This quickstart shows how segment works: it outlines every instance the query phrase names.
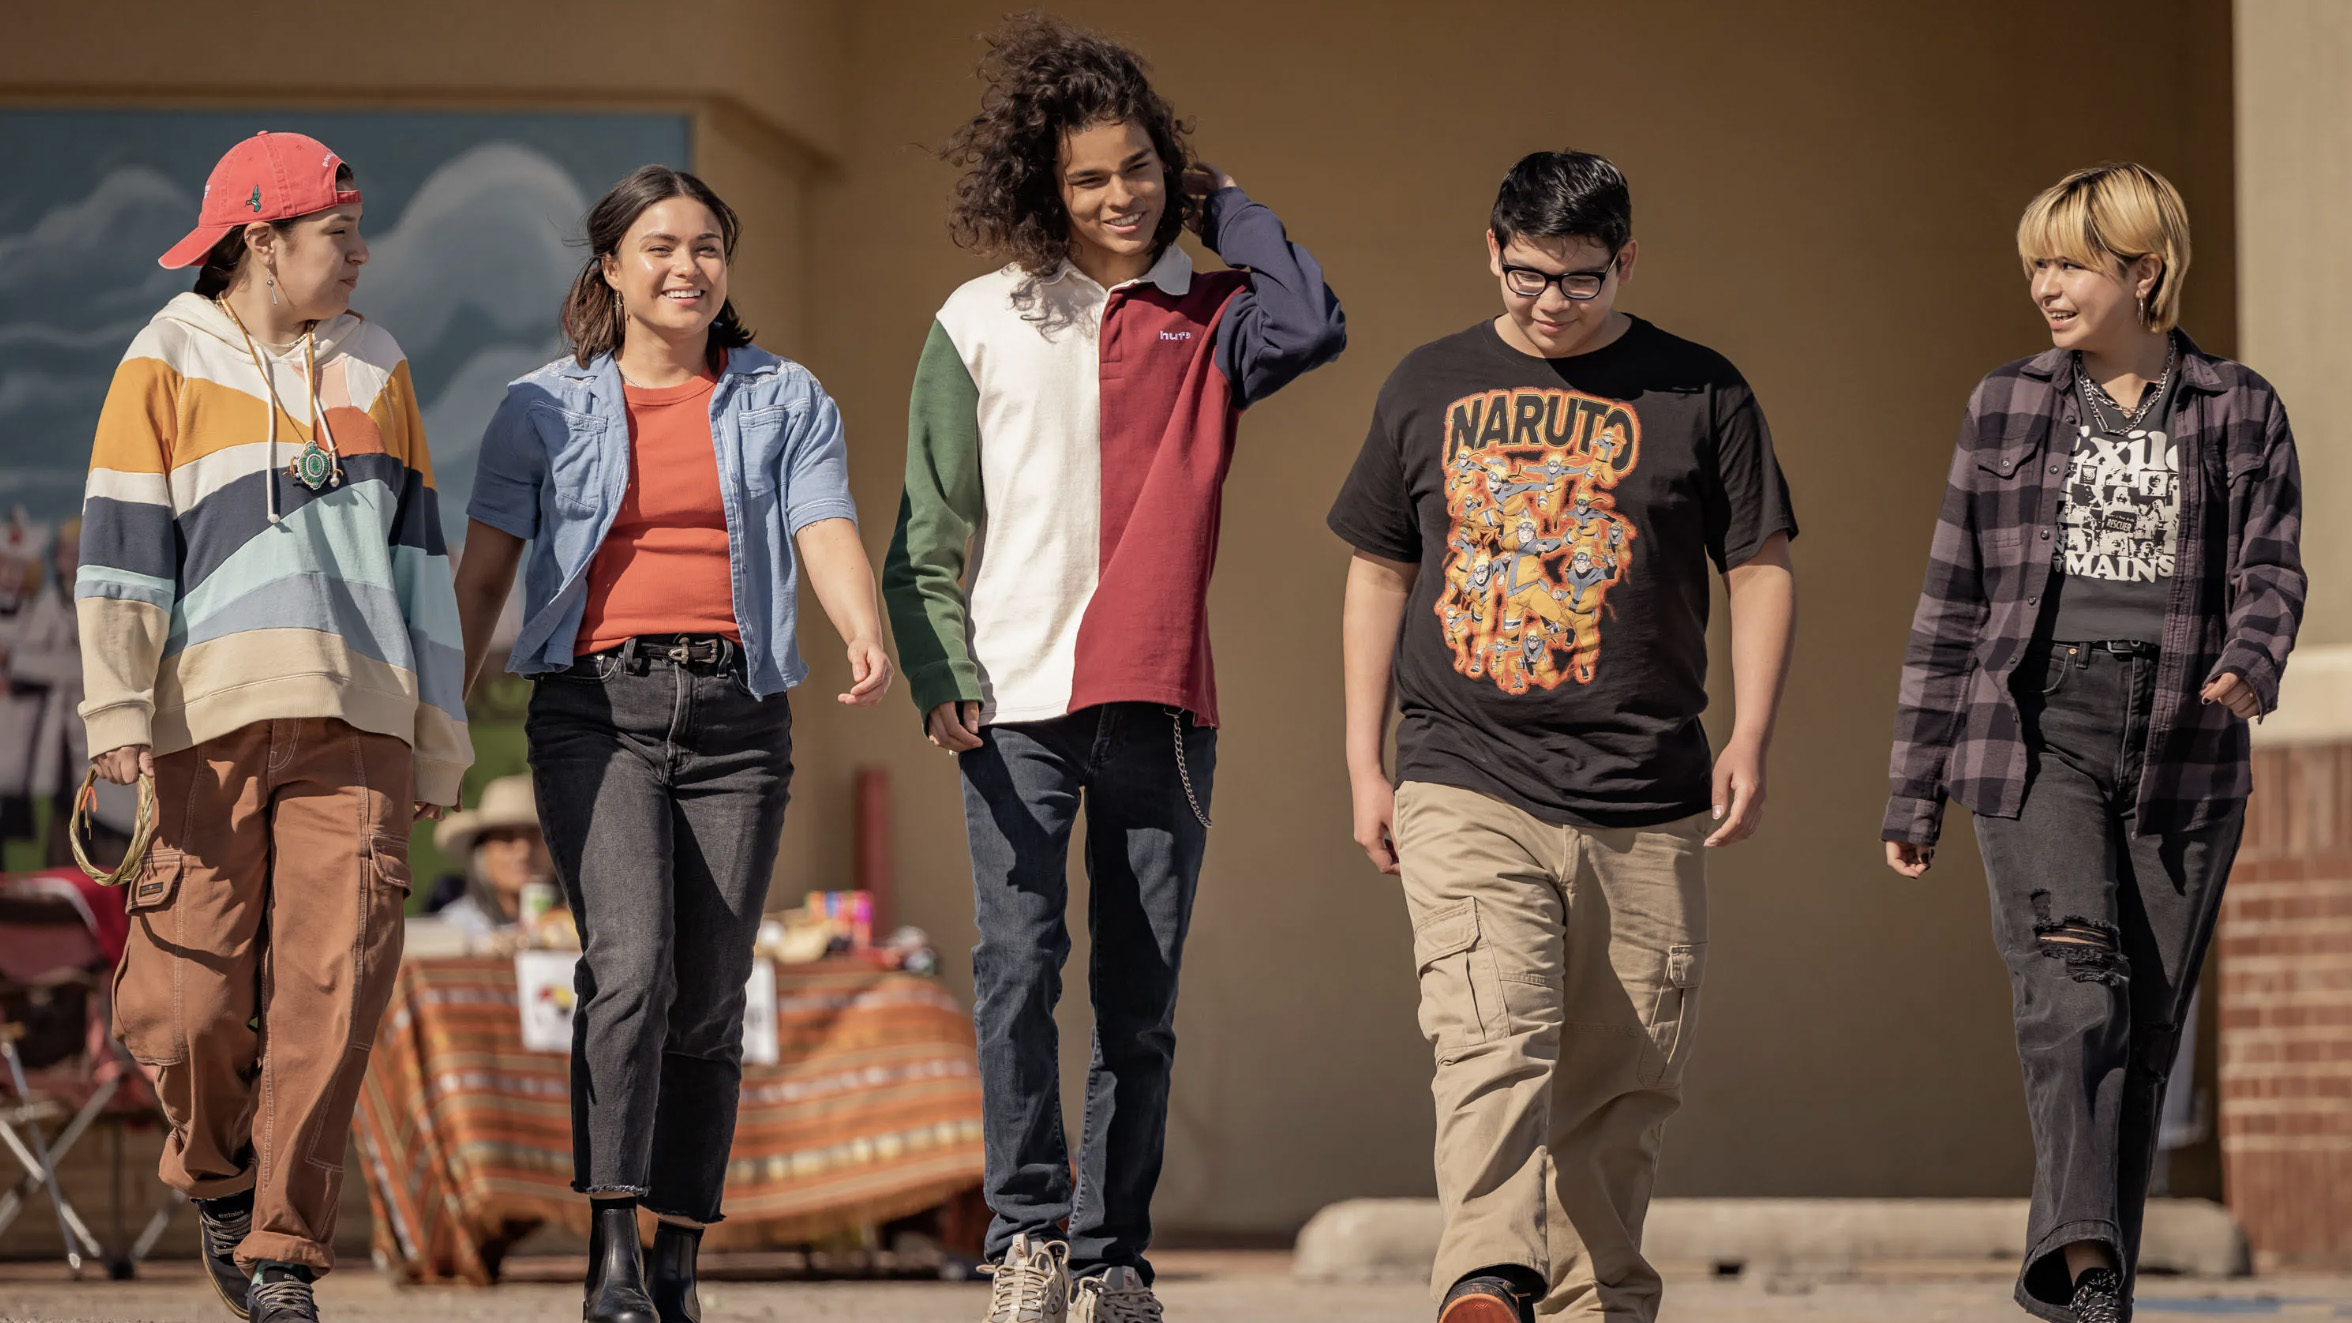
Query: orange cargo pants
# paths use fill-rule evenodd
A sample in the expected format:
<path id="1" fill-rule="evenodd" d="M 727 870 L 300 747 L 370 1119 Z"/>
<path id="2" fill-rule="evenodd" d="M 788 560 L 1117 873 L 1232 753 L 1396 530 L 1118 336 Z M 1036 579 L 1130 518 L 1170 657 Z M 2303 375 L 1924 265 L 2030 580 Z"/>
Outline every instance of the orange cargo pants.
<path id="1" fill-rule="evenodd" d="M 394 737 L 362 732 L 336 719 L 265 720 L 157 759 L 158 837 L 126 900 L 132 927 L 115 986 L 116 1035 L 136 1059 L 154 1068 L 171 1131 L 159 1169 L 162 1181 L 196 1198 L 256 1191 L 251 1233 L 235 1251 L 242 1268 L 269 1259 L 328 1272 L 349 1127 L 378 1023 L 388 1002 L 400 955 L 413 789 L 410 746 Z"/>

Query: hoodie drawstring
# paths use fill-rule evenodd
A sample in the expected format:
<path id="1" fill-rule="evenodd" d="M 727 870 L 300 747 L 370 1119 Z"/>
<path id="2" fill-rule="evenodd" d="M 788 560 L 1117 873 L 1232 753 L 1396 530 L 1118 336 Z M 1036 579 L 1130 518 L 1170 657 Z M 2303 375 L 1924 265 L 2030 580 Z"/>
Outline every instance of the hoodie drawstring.
<path id="1" fill-rule="evenodd" d="M 282 521 L 276 493 L 277 476 L 276 451 L 278 440 L 277 416 L 285 410 L 276 390 L 273 373 L 262 357 L 249 331 L 223 298 L 215 301 L 238 327 L 254 364 L 263 381 L 270 404 L 267 439 L 268 453 L 265 486 L 268 519 L 272 526 Z M 331 433 L 327 428 L 319 404 L 314 324 L 305 330 L 305 382 L 308 408 L 314 445 L 322 440 L 330 459 L 338 457 Z"/>

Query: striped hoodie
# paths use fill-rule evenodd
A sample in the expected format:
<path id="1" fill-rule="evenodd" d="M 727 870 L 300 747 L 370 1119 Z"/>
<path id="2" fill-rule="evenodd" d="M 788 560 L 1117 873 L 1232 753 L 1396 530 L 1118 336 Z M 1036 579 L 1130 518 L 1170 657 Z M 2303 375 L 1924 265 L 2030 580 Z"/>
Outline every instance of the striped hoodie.
<path id="1" fill-rule="evenodd" d="M 882 581 L 904 669 L 918 709 L 978 700 L 984 723 L 1040 721 L 1109 701 L 1145 701 L 1181 708 L 1213 726 L 1218 715 L 1207 631 L 1207 594 L 1239 411 L 1341 352 L 1345 319 L 1314 258 L 1288 240 L 1275 213 L 1231 187 L 1206 199 L 1201 241 L 1236 269 L 1197 273 L 1184 249 L 1172 244 L 1144 276 L 1106 290 L 1069 263 L 1041 278 L 1012 265 L 961 286 L 938 313 L 915 372 L 904 499 Z"/>
<path id="2" fill-rule="evenodd" d="M 76 594 L 87 699 L 80 708 L 94 753 L 141 743 L 164 755 L 263 720 L 329 717 L 412 744 L 417 800 L 453 805 L 472 751 L 463 718 L 461 636 L 427 448 L 408 367 L 391 335 L 348 313 L 315 328 L 321 407 L 342 468 L 342 481 L 315 493 L 285 471 L 309 437 L 308 394 L 302 345 L 282 355 L 258 344 L 282 406 L 276 411 L 237 324 L 212 301 L 190 293 L 177 296 L 138 334 L 118 367 L 100 418 L 85 499 Z"/>

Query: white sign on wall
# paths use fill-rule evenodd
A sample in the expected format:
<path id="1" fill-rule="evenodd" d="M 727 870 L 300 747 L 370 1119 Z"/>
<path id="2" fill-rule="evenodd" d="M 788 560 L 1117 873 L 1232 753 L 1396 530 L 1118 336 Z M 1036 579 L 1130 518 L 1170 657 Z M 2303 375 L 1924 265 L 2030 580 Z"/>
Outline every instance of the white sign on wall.
<path id="1" fill-rule="evenodd" d="M 571 1050 L 575 1004 L 574 973 L 578 957 L 570 952 L 530 950 L 517 953 L 515 965 L 521 1038 L 525 1050 L 567 1053 Z M 756 960 L 746 987 L 743 1050 L 745 1064 L 771 1065 L 780 1060 L 774 967 L 766 960 Z"/>

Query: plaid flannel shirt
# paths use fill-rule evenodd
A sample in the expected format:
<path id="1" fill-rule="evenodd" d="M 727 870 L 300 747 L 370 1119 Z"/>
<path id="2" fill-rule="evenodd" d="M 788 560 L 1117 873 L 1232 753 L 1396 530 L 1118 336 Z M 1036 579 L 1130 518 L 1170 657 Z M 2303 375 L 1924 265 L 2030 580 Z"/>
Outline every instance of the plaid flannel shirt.
<path id="1" fill-rule="evenodd" d="M 1902 671 L 1883 838 L 1931 846 L 1938 838 L 1947 795 L 1981 816 L 2015 817 L 2023 804 L 2031 764 L 2011 677 L 2028 654 L 2053 569 L 2063 478 L 2081 419 L 2071 354 L 2055 349 L 1995 370 L 1975 389 L 1957 446 Z M 2276 706 L 2279 681 L 2302 614 L 2306 583 L 2299 556 L 2300 482 L 2293 440 L 2284 408 L 2269 383 L 2241 364 L 2205 354 L 2177 331 L 2180 352 L 2174 427 L 2181 481 L 2178 554 L 2164 624 L 2136 823 L 2141 834 L 2195 829 L 2212 821 L 2250 792 L 2248 726 L 2222 706 L 2201 701 L 2202 686 L 2232 671 L 2253 688 L 2265 715 Z"/>

